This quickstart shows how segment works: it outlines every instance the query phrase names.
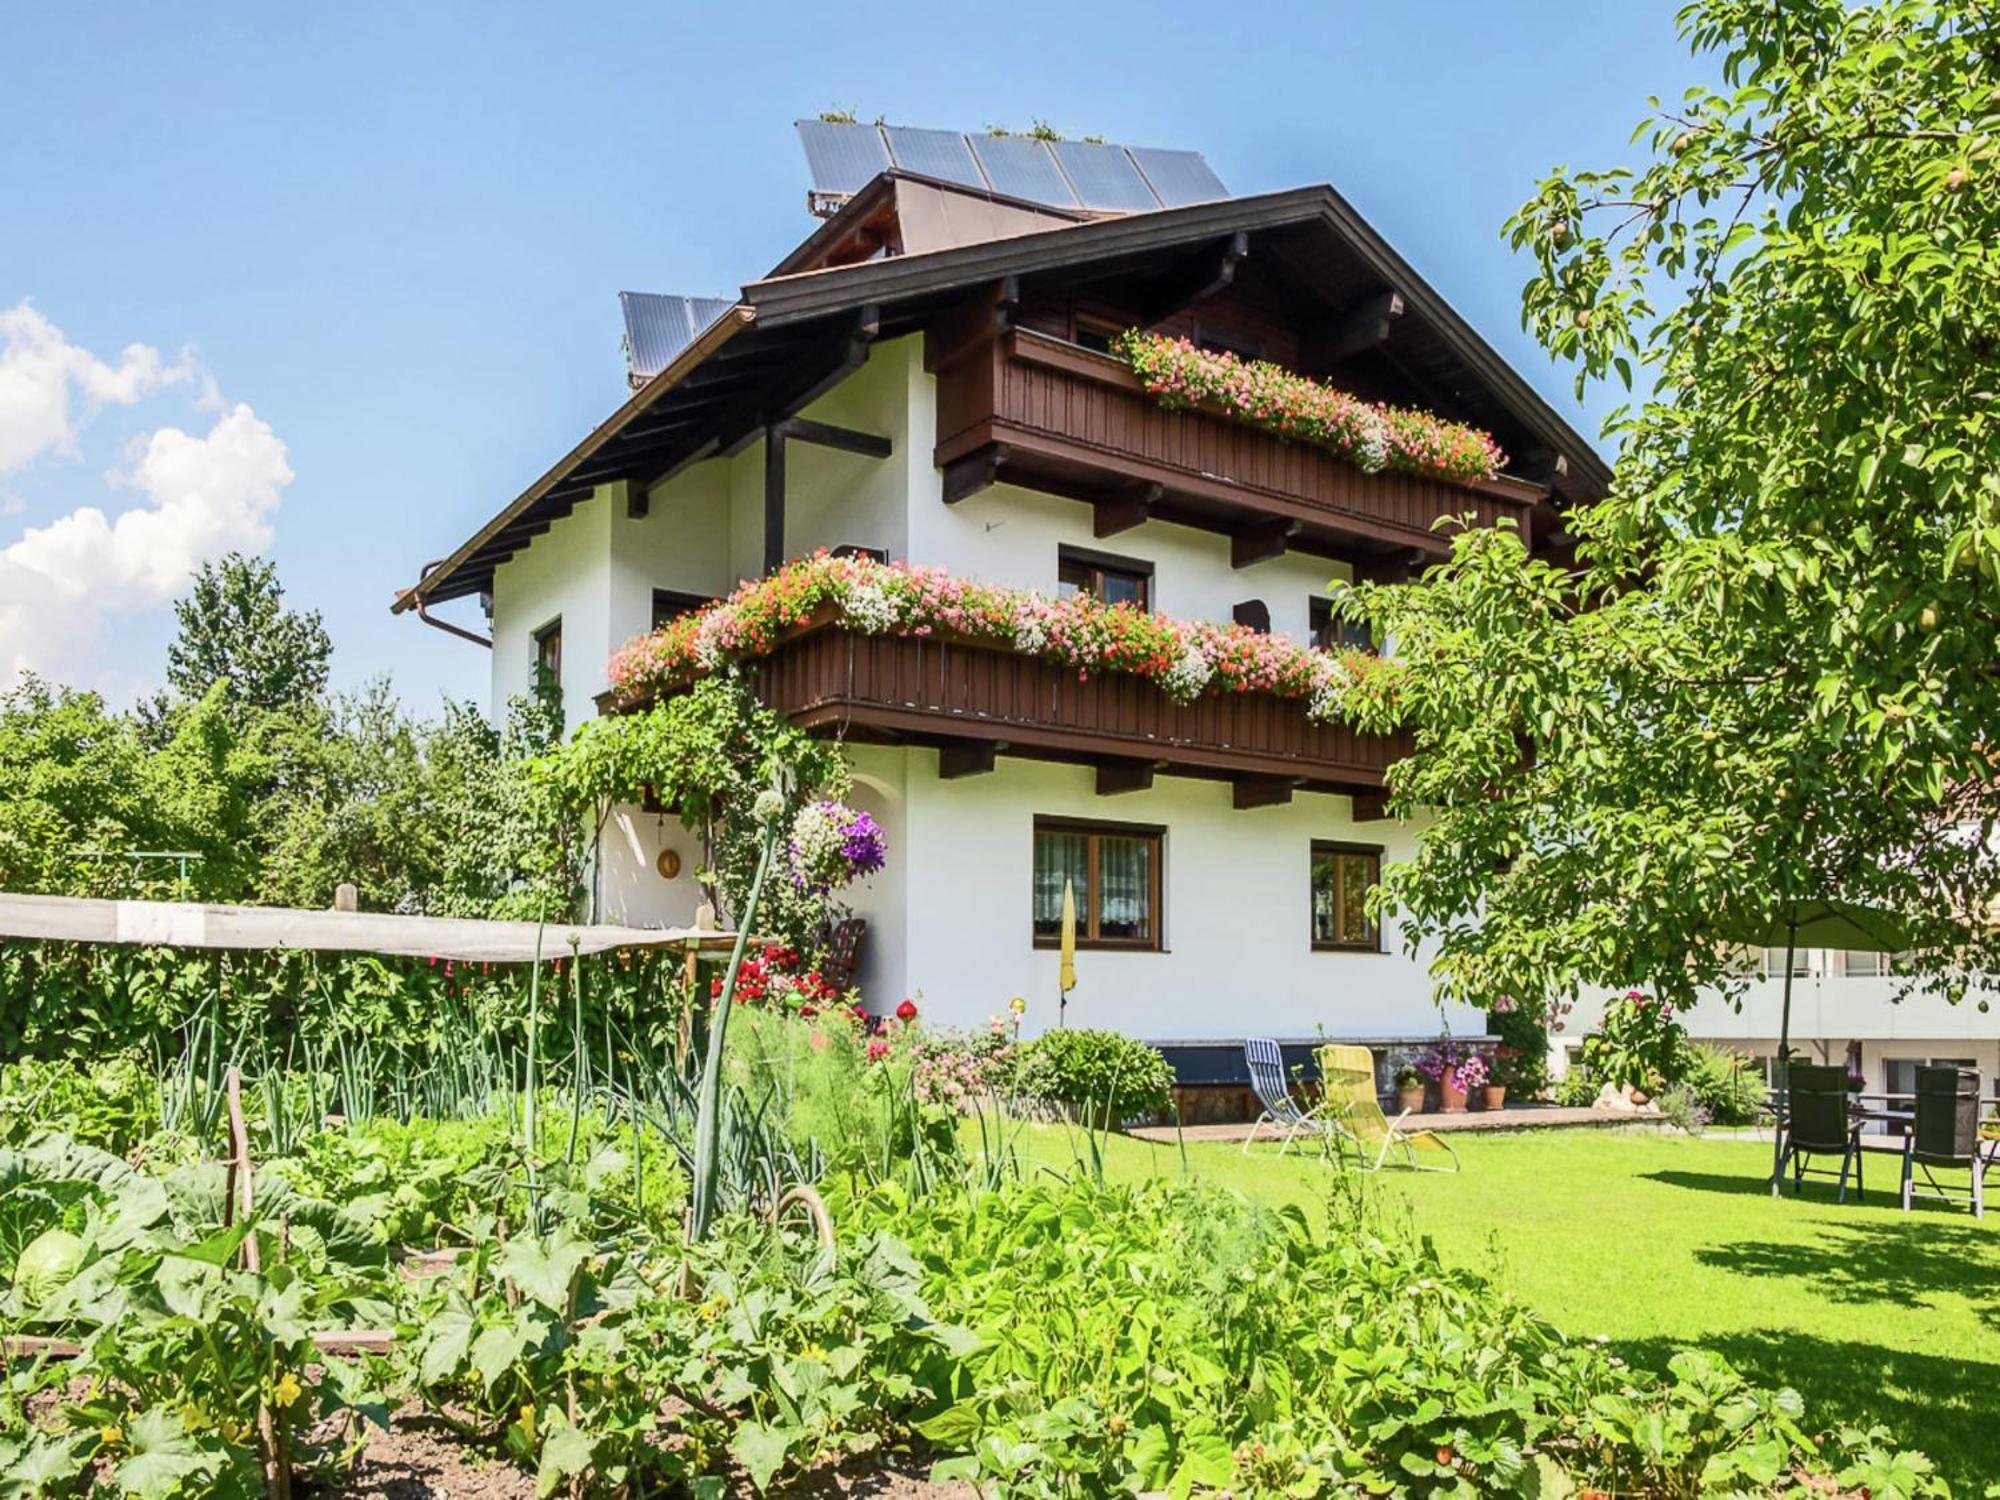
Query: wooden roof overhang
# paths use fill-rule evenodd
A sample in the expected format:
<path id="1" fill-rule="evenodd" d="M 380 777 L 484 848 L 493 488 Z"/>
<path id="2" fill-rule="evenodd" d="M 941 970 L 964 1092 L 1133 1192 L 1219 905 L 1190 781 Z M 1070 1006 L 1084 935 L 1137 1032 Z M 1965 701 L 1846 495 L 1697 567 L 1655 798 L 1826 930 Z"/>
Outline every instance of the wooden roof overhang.
<path id="1" fill-rule="evenodd" d="M 1393 292 L 1403 303 L 1392 347 L 1365 348 L 1346 362 L 1371 397 L 1419 400 L 1441 414 L 1482 424 L 1527 465 L 1544 467 L 1557 499 L 1565 503 L 1594 499 L 1608 484 L 1609 471 L 1593 449 L 1330 188 L 1317 187 L 1072 224 L 923 254 L 904 255 L 768 278 L 744 287 L 742 300 L 472 537 L 396 596 L 396 612 L 489 589 L 494 570 L 601 484 L 625 479 L 643 492 L 705 455 L 734 452 L 770 423 L 790 416 L 859 365 L 871 340 L 920 331 L 997 287 L 1036 292 L 1093 289 L 1160 301 L 1198 287 L 1215 257 L 1247 249 L 1246 268 L 1302 301 L 1300 316 L 1319 319 L 1333 348 L 1371 299 Z"/>

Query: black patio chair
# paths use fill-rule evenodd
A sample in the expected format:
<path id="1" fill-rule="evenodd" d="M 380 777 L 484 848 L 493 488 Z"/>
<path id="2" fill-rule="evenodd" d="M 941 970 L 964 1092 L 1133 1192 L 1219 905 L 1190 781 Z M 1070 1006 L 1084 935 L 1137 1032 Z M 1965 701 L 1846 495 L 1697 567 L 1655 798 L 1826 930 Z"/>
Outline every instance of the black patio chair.
<path id="1" fill-rule="evenodd" d="M 1795 1193 L 1802 1191 L 1803 1176 L 1838 1177 L 1840 1202 L 1844 1202 L 1849 1170 L 1853 1171 L 1857 1198 L 1863 1193 L 1863 1156 L 1860 1138 L 1860 1122 L 1851 1115 L 1848 1099 L 1848 1078 L 1845 1067 L 1793 1064 L 1788 1068 L 1786 1136 L 1778 1167 L 1780 1182 L 1790 1161 Z M 1812 1165 L 1812 1157 L 1840 1155 L 1840 1170 Z"/>
<path id="2" fill-rule="evenodd" d="M 1944 1066 L 1919 1066 L 1916 1070 L 1915 1110 L 1912 1128 L 1905 1138 L 1902 1172 L 1902 1208 L 1908 1212 L 1916 1195 L 1956 1204 L 1968 1201 L 1975 1219 L 1983 1217 L 1983 1179 L 1994 1158 L 1995 1144 L 1981 1140 L 1979 1075 L 1973 1070 Z M 1970 1187 L 1963 1190 L 1937 1182 L 1932 1167 L 1964 1168 L 1970 1171 Z M 1918 1189 L 1915 1178 L 1921 1168 L 1925 1186 Z"/>

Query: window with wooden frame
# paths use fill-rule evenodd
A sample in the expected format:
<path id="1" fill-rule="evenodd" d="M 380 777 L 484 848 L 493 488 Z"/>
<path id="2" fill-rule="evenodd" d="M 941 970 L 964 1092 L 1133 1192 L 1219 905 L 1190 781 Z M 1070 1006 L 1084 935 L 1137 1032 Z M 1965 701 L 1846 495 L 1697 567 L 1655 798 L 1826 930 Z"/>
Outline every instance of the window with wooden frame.
<path id="1" fill-rule="evenodd" d="M 1107 354 L 1111 352 L 1114 340 L 1125 330 L 1125 326 L 1111 319 L 1079 313 L 1073 319 L 1072 342 L 1084 349 Z"/>
<path id="2" fill-rule="evenodd" d="M 1314 595 L 1309 601 L 1310 644 L 1317 649 L 1328 650 L 1342 649 L 1373 650 L 1371 633 L 1366 621 L 1353 621 L 1337 616 L 1331 599 Z"/>
<path id="3" fill-rule="evenodd" d="M 1078 948 L 1158 951 L 1162 945 L 1163 829 L 1151 826 L 1037 817 L 1034 824 L 1032 919 L 1033 941 L 1038 948 L 1059 946 L 1065 885 L 1075 890 Z"/>
<path id="4" fill-rule="evenodd" d="M 562 662 L 562 622 L 559 616 L 532 633 L 533 663 L 538 682 L 553 687 L 560 686 Z"/>
<path id="5" fill-rule="evenodd" d="M 1066 598 L 1078 594 L 1088 594 L 1109 605 L 1128 604 L 1142 612 L 1150 611 L 1153 565 L 1147 562 L 1065 547 L 1058 552 L 1058 594 Z"/>
<path id="6" fill-rule="evenodd" d="M 1314 840 L 1311 845 L 1310 874 L 1311 948 L 1317 951 L 1381 952 L 1380 926 L 1367 911 L 1367 895 L 1381 880 L 1381 851 L 1379 847 Z"/>
<path id="7" fill-rule="evenodd" d="M 656 630 L 677 619 L 705 608 L 714 601 L 710 597 L 702 594 L 661 588 L 652 590 L 651 627 Z"/>

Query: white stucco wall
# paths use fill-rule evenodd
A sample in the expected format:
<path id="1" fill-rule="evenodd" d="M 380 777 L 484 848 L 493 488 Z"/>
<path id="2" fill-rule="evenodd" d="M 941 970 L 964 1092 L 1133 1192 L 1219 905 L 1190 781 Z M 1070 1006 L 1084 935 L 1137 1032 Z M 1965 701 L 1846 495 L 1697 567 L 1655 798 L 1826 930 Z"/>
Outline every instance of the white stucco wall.
<path id="1" fill-rule="evenodd" d="M 1058 954 L 1031 943 L 1033 819 L 1044 814 L 1165 826 L 1162 953 L 1081 952 L 1067 1019 L 1071 1025 L 1106 1027 L 1157 1040 L 1242 1037 L 1246 1030 L 1279 1037 L 1433 1035 L 1442 1023 L 1422 964 L 1403 955 L 1393 920 L 1379 955 L 1313 952 L 1309 941 L 1309 859 L 1313 838 L 1383 845 L 1386 860 L 1408 853 L 1415 833 L 1395 821 L 1352 822 L 1346 797 L 1301 792 L 1289 806 L 1238 812 L 1225 783 L 1161 776 L 1150 790 L 1102 799 L 1086 767 L 1002 758 L 992 774 L 940 781 L 934 751 L 913 747 L 906 755 L 907 829 L 893 854 L 909 871 L 905 973 L 910 990 L 922 989 L 928 1015 L 942 1024 L 977 1025 L 1018 994 L 1027 999 L 1029 1032 L 1056 1024 Z M 1446 1018 L 1460 1034 L 1483 1031 L 1483 1016 L 1457 1007 Z"/>
<path id="2" fill-rule="evenodd" d="M 534 635 L 558 617 L 562 624 L 562 692 L 566 727 L 572 729 L 595 712 L 592 698 L 606 686 L 605 665 L 613 645 L 610 523 L 612 499 L 602 486 L 496 570 L 493 583 L 492 713 L 497 723 L 509 697 L 527 693 L 533 684 Z"/>

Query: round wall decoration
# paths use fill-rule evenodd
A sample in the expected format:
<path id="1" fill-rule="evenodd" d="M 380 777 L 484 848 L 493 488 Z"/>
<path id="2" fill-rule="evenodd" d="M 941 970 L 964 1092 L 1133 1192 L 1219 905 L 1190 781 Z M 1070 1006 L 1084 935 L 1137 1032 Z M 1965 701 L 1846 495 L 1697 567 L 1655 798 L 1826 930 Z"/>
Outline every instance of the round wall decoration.
<path id="1" fill-rule="evenodd" d="M 657 872 L 665 879 L 672 880 L 680 874 L 682 859 L 676 850 L 668 848 L 660 851 L 656 861 Z"/>

